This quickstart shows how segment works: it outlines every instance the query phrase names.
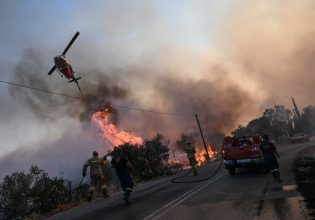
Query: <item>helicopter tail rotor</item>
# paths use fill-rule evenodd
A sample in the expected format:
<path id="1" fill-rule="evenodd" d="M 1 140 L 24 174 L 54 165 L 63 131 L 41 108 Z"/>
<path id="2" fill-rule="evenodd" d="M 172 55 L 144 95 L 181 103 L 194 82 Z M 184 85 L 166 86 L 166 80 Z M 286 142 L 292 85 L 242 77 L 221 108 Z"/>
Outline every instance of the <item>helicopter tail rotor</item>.
<path id="1" fill-rule="evenodd" d="M 81 79 L 81 77 L 77 77 L 79 78 L 73 78 L 72 80 L 68 81 L 69 83 L 74 82 L 75 82 Z"/>

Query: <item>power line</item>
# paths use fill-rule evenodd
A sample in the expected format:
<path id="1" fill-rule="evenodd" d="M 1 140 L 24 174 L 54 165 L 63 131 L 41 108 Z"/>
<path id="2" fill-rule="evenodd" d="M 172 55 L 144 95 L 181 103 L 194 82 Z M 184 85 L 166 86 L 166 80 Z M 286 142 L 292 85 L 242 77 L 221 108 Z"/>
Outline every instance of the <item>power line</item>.
<path id="1" fill-rule="evenodd" d="M 12 85 L 20 87 L 27 88 L 33 90 L 39 91 L 52 94 L 59 95 L 65 97 L 81 100 L 84 100 L 81 98 L 72 96 L 63 94 L 50 91 L 36 88 L 31 87 L 23 85 L 10 82 L 0 80 L 1 83 L 3 83 Z"/>
<path id="2" fill-rule="evenodd" d="M 145 112 L 168 115 L 175 116 L 190 117 L 194 117 L 194 115 L 192 114 L 184 114 L 178 113 L 164 112 L 152 110 L 138 108 L 126 106 L 123 106 L 112 104 L 111 105 L 117 108 L 125 109 L 130 110 Z M 0 80 L 0 83 L 3 83 L 20 87 L 38 91 L 48 93 L 65 97 L 80 100 L 84 100 L 83 98 L 77 97 L 72 96 L 55 92 L 50 91 L 32 87 L 19 84 Z"/>
<path id="3" fill-rule="evenodd" d="M 189 114 L 175 113 L 167 112 L 163 112 L 152 110 L 136 108 L 125 106 L 121 106 L 113 104 L 111 105 L 117 108 L 120 108 L 125 109 L 139 111 L 152 113 L 161 114 L 175 116 L 193 117 L 194 117 L 194 114 Z"/>

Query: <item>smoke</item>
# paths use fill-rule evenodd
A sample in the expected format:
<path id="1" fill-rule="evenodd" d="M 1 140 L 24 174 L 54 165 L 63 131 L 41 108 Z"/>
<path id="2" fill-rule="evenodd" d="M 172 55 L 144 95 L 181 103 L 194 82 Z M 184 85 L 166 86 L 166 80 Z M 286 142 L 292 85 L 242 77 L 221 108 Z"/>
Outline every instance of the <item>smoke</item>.
<path id="1" fill-rule="evenodd" d="M 57 118 L 66 116 L 77 118 L 79 114 L 88 110 L 96 103 L 102 104 L 106 103 L 106 99 L 110 100 L 110 98 L 121 99 L 125 98 L 127 95 L 127 91 L 114 83 L 114 77 L 110 77 L 103 75 L 96 71 L 90 71 L 89 74 L 90 78 L 84 80 L 84 89 L 85 97 L 80 97 L 76 85 L 65 85 L 63 82 L 63 89 L 59 84 L 61 83 L 45 74 L 48 70 L 44 68 L 41 52 L 33 49 L 27 49 L 24 52 L 20 60 L 16 66 L 13 79 L 13 82 L 39 89 L 48 91 L 57 92 L 75 97 L 84 99 L 81 102 L 76 99 L 67 98 L 31 90 L 22 92 L 15 87 L 9 87 L 10 94 L 15 98 L 21 101 L 25 107 L 29 108 L 36 116 L 42 120 L 53 120 Z M 67 81 L 63 77 L 59 80 Z M 56 70 L 55 75 L 59 76 Z"/>
<path id="2" fill-rule="evenodd" d="M 237 85 L 227 79 L 219 78 L 212 81 L 206 79 L 196 80 L 160 75 L 153 80 L 155 83 L 150 95 L 151 99 L 149 105 L 152 110 L 160 112 L 164 112 L 175 113 L 175 115 L 171 114 L 159 114 L 147 112 L 140 112 L 130 111 L 132 112 L 121 111 L 121 116 L 120 121 L 126 128 L 139 134 L 143 137 L 151 137 L 156 133 L 161 133 L 173 143 L 179 138 L 181 133 L 199 133 L 199 129 L 196 120 L 195 115 L 197 113 L 203 130 L 207 137 L 207 141 L 212 141 L 211 136 L 216 133 L 227 134 L 236 124 L 244 112 L 256 111 L 255 107 L 253 97 L 248 93 Z M 144 106 L 149 103 L 141 102 L 141 105 Z"/>
<path id="3" fill-rule="evenodd" d="M 81 119 L 84 129 L 88 127 L 92 113 L 111 102 L 117 105 L 133 106 L 158 111 L 179 114 L 176 116 L 138 112 L 129 112 L 124 109 L 120 109 L 119 116 L 115 121 L 124 129 L 135 132 L 144 137 L 151 137 L 157 133 L 161 133 L 174 142 L 182 132 L 198 132 L 194 115 L 198 113 L 203 126 L 209 136 L 213 133 L 227 133 L 233 128 L 244 111 L 254 112 L 256 106 L 250 94 L 243 88 L 229 79 L 229 70 L 219 64 L 209 67 L 212 74 L 212 79 L 195 79 L 188 76 L 180 77 L 180 70 L 175 72 L 167 65 L 163 68 L 166 73 L 162 74 L 149 63 L 138 66 L 126 66 L 122 68 L 109 68 L 105 74 L 99 70 L 88 70 L 88 77 L 83 78 L 82 87 L 85 96 L 82 101 L 68 99 L 54 95 L 40 93 L 31 91 L 21 92 L 10 86 L 10 92 L 14 98 L 20 99 L 25 107 L 29 108 L 39 119 L 51 121 L 59 117 L 72 117 Z M 25 51 L 16 67 L 13 81 L 25 85 L 31 85 L 36 88 L 52 91 L 54 86 L 61 88 L 61 93 L 70 94 L 79 94 L 75 86 L 62 88 L 57 85 L 57 81 L 41 74 L 45 71 L 40 52 L 30 49 Z M 129 78 L 119 78 L 116 73 L 122 76 L 129 76 Z M 160 58 L 160 54 L 153 54 Z M 219 74 L 224 74 L 224 77 Z"/>
<path id="4" fill-rule="evenodd" d="M 96 138 L 94 134 L 87 131 L 69 131 L 57 140 L 53 142 L 49 143 L 42 142 L 40 147 L 37 149 L 30 149 L 26 146 L 1 158 L 0 163 L 0 179 L 5 175 L 7 175 L 17 171 L 27 171 L 31 165 L 36 165 L 50 174 L 48 175 L 63 177 L 69 179 L 79 179 L 82 174 L 82 169 L 83 165 L 88 158 L 91 157 L 94 150 L 98 151 L 100 155 L 105 155 L 108 149 Z"/>
<path id="5" fill-rule="evenodd" d="M 188 39 L 195 38 L 196 25 L 179 26 L 170 25 L 153 4 L 147 3 L 144 7 L 127 3 L 128 10 L 112 3 L 104 8 L 80 11 L 78 21 L 84 21 L 89 26 L 84 29 L 94 33 L 84 37 L 83 31 L 70 52 L 71 56 L 70 60 L 78 76 L 83 76 L 79 83 L 86 97 L 81 101 L 30 91 L 23 92 L 10 87 L 10 94 L 21 103 L 21 107 L 30 109 L 44 123 L 52 123 L 58 118 L 72 118 L 79 121 L 83 130 L 71 135 L 65 128 L 63 137 L 52 144 L 39 143 L 43 149 L 32 153 L 31 162 L 53 149 L 57 152 L 65 152 L 61 149 L 71 149 L 74 160 L 88 154 L 84 147 L 90 142 L 94 144 L 95 137 L 80 136 L 83 131 L 91 134 L 89 125 L 91 113 L 110 102 L 117 106 L 126 106 L 164 112 L 178 113 L 179 115 L 159 114 L 116 107 L 118 129 L 129 131 L 148 139 L 159 132 L 173 143 L 179 138 L 181 133 L 199 133 L 194 113 L 198 115 L 208 142 L 213 143 L 215 134 L 227 134 L 240 123 L 247 121 L 273 102 L 290 106 L 290 97 L 294 96 L 299 104 L 306 105 L 314 100 L 313 73 L 315 69 L 314 59 L 315 29 L 313 24 L 315 16 L 314 3 L 307 0 L 298 2 L 292 1 L 267 1 L 234 3 L 224 16 L 217 28 L 216 36 L 209 36 L 214 33 L 207 21 L 209 7 L 202 7 L 203 3 L 199 3 L 197 9 L 204 8 L 199 15 L 204 22 L 196 33 L 203 36 L 204 43 L 209 38 L 216 39 L 214 47 L 203 47 Z M 27 49 L 16 66 L 14 74 L 14 82 L 75 96 L 81 95 L 74 84 L 69 84 L 55 72 L 50 78 L 47 74 L 49 67 L 46 60 L 51 59 L 40 49 Z M 86 144 L 77 148 L 74 143 L 77 139 Z M 4 161 L 12 157 L 16 159 L 23 156 L 18 153 L 7 157 Z M 63 154 L 56 153 L 57 158 L 68 158 Z M 185 27 L 190 29 L 185 32 Z"/>
<path id="6" fill-rule="evenodd" d="M 273 102 L 277 102 L 277 104 L 284 104 L 292 108 L 292 104 L 290 100 L 291 96 L 295 97 L 299 104 L 304 106 L 314 103 L 314 88 L 313 83 L 315 79 L 314 75 L 315 67 L 314 61 L 315 55 L 314 47 L 315 43 L 314 37 L 315 33 L 314 20 L 315 22 L 315 2 L 310 0 L 296 1 L 291 0 L 289 1 L 260 1 L 256 2 L 244 1 L 236 8 L 229 12 L 229 18 L 236 18 L 234 19 L 229 19 L 226 26 L 221 30 L 226 34 L 221 36 L 221 45 L 227 55 L 229 60 L 235 63 L 242 71 L 241 77 L 250 79 L 258 85 L 260 89 L 265 91 L 270 100 L 269 105 Z"/>
<path id="7" fill-rule="evenodd" d="M 28 167 L 33 164 L 37 164 L 52 175 L 60 175 L 60 172 L 65 173 L 69 179 L 79 174 L 83 162 L 97 146 L 98 150 L 107 152 L 110 148 L 96 136 L 97 132 L 91 125 L 90 118 L 93 112 L 103 107 L 110 102 L 118 106 L 114 114 L 118 128 L 131 132 L 145 138 L 151 138 L 157 133 L 162 134 L 173 145 L 182 133 L 198 133 L 198 129 L 194 114 L 198 114 L 207 142 L 213 143 L 213 134 L 226 133 L 234 126 L 244 111 L 255 111 L 252 98 L 248 93 L 237 84 L 232 82 L 229 78 L 220 76 L 224 72 L 226 77 L 230 72 L 223 67 L 218 68 L 218 64 L 208 70 L 212 73 L 212 79 L 197 79 L 192 77 L 180 76 L 181 71 L 177 72 L 166 66 L 163 74 L 150 63 L 138 66 L 134 65 L 117 68 L 108 68 L 106 74 L 100 70 L 93 70 L 87 71 L 89 77 L 83 77 L 82 82 L 82 87 L 85 97 L 82 101 L 73 100 L 49 94 L 43 94 L 31 91 L 26 91 L 22 93 L 14 88 L 10 87 L 10 92 L 14 98 L 21 100 L 22 106 L 29 109 L 44 122 L 53 123 L 55 119 L 69 117 L 76 119 L 81 127 L 74 130 L 69 130 L 69 126 L 65 125 L 66 129 L 63 128 L 63 135 L 54 141 L 48 144 L 42 139 L 37 150 L 28 147 L 8 155 L 1 160 L 2 168 L 1 173 L 18 170 L 19 167 Z M 66 86 L 62 89 L 58 81 L 45 78 L 41 74 L 45 71 L 40 52 L 27 49 L 15 69 L 14 82 L 52 91 L 54 86 L 59 89 L 61 93 L 70 94 L 79 94 L 75 87 Z M 142 111 L 133 111 L 119 106 L 139 107 L 160 112 L 170 112 L 176 114 L 159 114 Z M 6 166 L 8 161 L 15 161 L 13 166 Z M 129 78 L 118 77 L 116 73 Z"/>

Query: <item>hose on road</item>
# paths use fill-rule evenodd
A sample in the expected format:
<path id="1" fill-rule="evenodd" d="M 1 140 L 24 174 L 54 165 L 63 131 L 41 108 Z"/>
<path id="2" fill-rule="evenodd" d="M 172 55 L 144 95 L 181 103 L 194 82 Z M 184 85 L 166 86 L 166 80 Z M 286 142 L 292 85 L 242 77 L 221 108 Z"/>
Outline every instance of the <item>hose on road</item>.
<path id="1" fill-rule="evenodd" d="M 214 173 L 209 176 L 209 177 L 201 179 L 193 180 L 179 181 L 179 179 L 181 179 L 187 176 L 191 173 L 193 169 L 191 169 L 186 173 L 183 175 L 179 177 L 173 178 L 171 181 L 174 183 L 188 183 L 199 182 L 206 181 L 213 177 L 217 174 L 221 167 L 223 162 L 223 157 L 221 157 L 220 163 L 216 170 L 215 169 Z"/>

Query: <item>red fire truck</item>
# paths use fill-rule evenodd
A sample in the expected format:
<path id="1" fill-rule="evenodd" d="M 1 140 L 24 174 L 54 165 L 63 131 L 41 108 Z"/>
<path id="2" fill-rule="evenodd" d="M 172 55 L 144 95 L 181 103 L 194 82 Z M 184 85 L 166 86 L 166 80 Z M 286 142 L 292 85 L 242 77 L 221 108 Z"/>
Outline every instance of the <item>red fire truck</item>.
<path id="1" fill-rule="evenodd" d="M 233 137 L 229 136 L 225 137 L 223 141 L 222 154 L 225 166 L 225 168 L 229 170 L 230 175 L 235 175 L 236 171 L 236 168 L 259 166 L 265 169 L 265 165 L 264 161 L 260 147 L 262 140 L 261 136 L 257 135 L 253 136 Z"/>

